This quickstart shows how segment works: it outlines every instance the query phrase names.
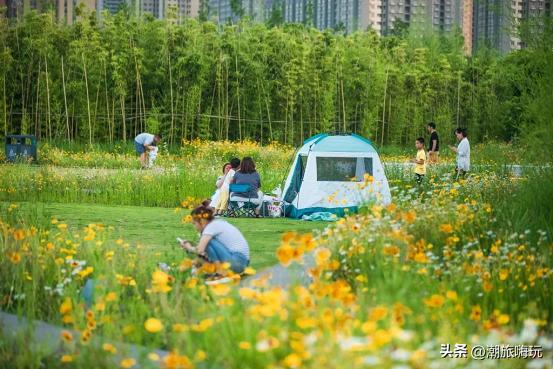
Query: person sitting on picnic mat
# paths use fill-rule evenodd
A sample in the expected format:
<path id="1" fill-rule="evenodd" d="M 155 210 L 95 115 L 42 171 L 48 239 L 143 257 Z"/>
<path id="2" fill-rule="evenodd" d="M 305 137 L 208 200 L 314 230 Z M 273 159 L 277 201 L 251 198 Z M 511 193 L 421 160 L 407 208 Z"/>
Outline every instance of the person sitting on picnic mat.
<path id="1" fill-rule="evenodd" d="M 232 271 L 238 274 L 243 272 L 250 262 L 250 252 L 248 243 L 238 228 L 223 220 L 214 218 L 213 211 L 205 202 L 191 211 L 192 221 L 195 228 L 201 235 L 200 240 L 195 248 L 189 241 L 184 241 L 180 244 L 184 250 L 206 257 L 210 263 L 223 263 L 228 262 Z"/>
<path id="2" fill-rule="evenodd" d="M 246 184 L 250 185 L 250 189 L 248 192 L 240 193 L 231 192 L 231 199 L 244 199 L 245 202 L 248 199 L 257 205 L 255 211 L 256 217 L 261 217 L 260 212 L 263 197 L 263 193 L 259 190 L 261 186 L 261 182 L 259 174 L 256 170 L 254 160 L 250 157 L 244 157 L 241 163 L 239 171 L 237 171 L 231 183 L 238 184 Z"/>
<path id="3" fill-rule="evenodd" d="M 211 202 L 211 207 L 215 209 L 214 216 L 222 216 L 226 212 L 228 205 L 229 196 L 230 196 L 229 190 L 229 186 L 236 172 L 240 166 L 241 163 L 239 158 L 234 158 L 230 160 L 230 170 L 226 171 L 220 187 L 219 196 Z"/>
<path id="4" fill-rule="evenodd" d="M 219 202 L 219 197 L 221 196 L 221 192 L 225 189 L 225 180 L 226 176 L 228 173 L 232 168 L 230 163 L 225 163 L 223 166 L 223 175 L 219 176 L 216 181 L 216 189 L 214 193 L 210 199 L 210 206 L 215 209 L 215 204 Z M 228 184 L 226 184 L 226 189 L 228 193 Z M 217 216 L 217 211 L 213 214 Z"/>

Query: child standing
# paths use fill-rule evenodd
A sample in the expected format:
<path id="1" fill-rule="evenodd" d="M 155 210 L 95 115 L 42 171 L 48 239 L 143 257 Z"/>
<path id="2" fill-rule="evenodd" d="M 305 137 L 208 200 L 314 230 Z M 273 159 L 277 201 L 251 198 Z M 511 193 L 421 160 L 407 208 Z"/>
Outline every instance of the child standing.
<path id="1" fill-rule="evenodd" d="M 148 167 L 150 168 L 154 166 L 158 153 L 158 147 L 156 146 L 151 146 L 149 153 Z"/>
<path id="2" fill-rule="evenodd" d="M 426 166 L 427 158 L 426 153 L 424 149 L 424 138 L 420 137 L 416 139 L 415 145 L 417 150 L 416 158 L 412 159 L 412 162 L 416 164 L 415 167 L 415 179 L 417 184 L 420 185 L 422 182 L 426 173 Z"/>

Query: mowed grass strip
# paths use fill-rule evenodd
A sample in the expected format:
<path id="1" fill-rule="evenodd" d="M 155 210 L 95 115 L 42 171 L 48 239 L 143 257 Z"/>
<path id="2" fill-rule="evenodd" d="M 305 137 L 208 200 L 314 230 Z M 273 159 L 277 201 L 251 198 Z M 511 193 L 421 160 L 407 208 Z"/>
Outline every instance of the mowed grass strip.
<path id="1" fill-rule="evenodd" d="M 39 223 L 48 225 L 53 217 L 67 224 L 70 229 L 81 228 L 93 223 L 101 223 L 115 228 L 111 234 L 115 241 L 119 238 L 132 245 L 141 244 L 150 252 L 152 262 L 179 263 L 182 259 L 185 253 L 177 246 L 176 237 L 197 241 L 199 236 L 192 225 L 181 221 L 182 217 L 190 213 L 190 210 L 183 209 L 177 212 L 173 209 L 153 207 L 121 206 L 111 206 L 92 204 L 32 203 L 18 203 L 23 208 L 28 208 Z M 251 251 L 251 266 L 257 269 L 266 267 L 276 263 L 275 250 L 279 245 L 282 234 L 289 231 L 304 233 L 322 229 L 329 224 L 324 222 L 311 222 L 282 218 L 223 218 L 240 229 L 248 241 Z"/>

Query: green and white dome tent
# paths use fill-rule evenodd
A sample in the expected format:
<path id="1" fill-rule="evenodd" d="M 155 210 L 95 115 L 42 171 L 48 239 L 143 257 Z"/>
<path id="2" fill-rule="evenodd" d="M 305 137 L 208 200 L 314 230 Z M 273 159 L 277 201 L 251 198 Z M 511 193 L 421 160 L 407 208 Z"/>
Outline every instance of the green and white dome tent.
<path id="1" fill-rule="evenodd" d="M 283 190 L 284 209 L 287 217 L 297 218 L 317 212 L 330 212 L 341 216 L 346 212 L 355 212 L 362 203 L 374 202 L 386 205 L 391 202 L 390 190 L 379 155 L 369 140 L 356 134 L 339 135 L 319 134 L 305 140 L 303 146 L 297 150 Z"/>

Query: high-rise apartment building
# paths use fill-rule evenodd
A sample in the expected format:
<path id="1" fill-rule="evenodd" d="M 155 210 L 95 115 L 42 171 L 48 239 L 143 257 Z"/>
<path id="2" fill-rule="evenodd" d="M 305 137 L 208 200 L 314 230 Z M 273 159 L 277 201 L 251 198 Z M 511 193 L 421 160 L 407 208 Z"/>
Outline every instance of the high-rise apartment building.
<path id="1" fill-rule="evenodd" d="M 204 1 L 208 1 L 208 18 L 218 23 L 236 22 L 241 17 L 239 15 L 246 16 L 255 21 L 261 22 L 269 17 L 273 5 L 277 6 L 278 4 L 272 0 L 201 0 Z"/>
<path id="2" fill-rule="evenodd" d="M 507 53 L 513 50 L 519 49 L 523 46 L 520 39 L 517 35 L 516 29 L 520 22 L 529 18 L 542 15 L 551 16 L 551 8 L 552 0 L 473 0 L 473 31 L 472 44 L 473 52 L 484 46 L 496 49 L 503 53 Z"/>
<path id="3" fill-rule="evenodd" d="M 122 7 L 128 5 L 132 5 L 126 0 L 98 0 L 98 8 L 101 10 L 106 10 L 113 14 L 114 14 Z"/>
<path id="4" fill-rule="evenodd" d="M 388 34 L 393 30 L 395 25 L 402 23 L 408 25 L 419 23 L 429 25 L 434 29 L 445 31 L 451 31 L 456 27 L 460 27 L 463 20 L 465 0 L 382 0 L 381 24 L 382 34 Z"/>
<path id="5" fill-rule="evenodd" d="M 480 47 L 485 46 L 496 49 L 504 53 L 511 51 L 512 18 L 513 12 L 511 9 L 512 1 L 508 0 L 475 0 L 473 8 L 473 52 L 476 52 Z"/>
<path id="6" fill-rule="evenodd" d="M 460 5 L 460 22 L 461 30 L 464 40 L 464 51 L 466 55 L 471 55 L 473 48 L 472 44 L 473 42 L 473 0 L 463 0 Z"/>
<path id="7" fill-rule="evenodd" d="M 360 26 L 359 22 L 360 2 L 366 0 L 266 0 L 265 5 L 264 18 L 268 19 L 276 8 L 280 9 L 282 13 L 283 21 L 287 23 L 300 23 L 312 25 L 319 29 L 338 29 L 348 32 L 352 32 L 358 30 Z M 211 0 L 215 2 L 218 0 Z M 370 1 L 377 2 L 375 0 Z"/>
<path id="8" fill-rule="evenodd" d="M 200 7 L 200 0 L 156 0 L 160 3 L 158 4 L 160 14 L 157 18 L 174 18 L 180 24 L 184 18 L 191 17 L 197 17 L 199 13 Z M 148 1 L 157 1 L 155 0 L 145 0 Z"/>
<path id="9" fill-rule="evenodd" d="M 358 25 L 359 29 L 364 31 L 370 28 L 374 29 L 379 35 L 382 31 L 383 0 L 359 0 L 359 16 Z"/>
<path id="10" fill-rule="evenodd" d="M 6 14 L 8 18 L 14 18 L 23 16 L 32 10 L 34 10 L 40 13 L 50 11 L 54 11 L 56 18 L 59 22 L 64 22 L 71 25 L 77 18 L 75 11 L 76 7 L 81 7 L 86 12 L 97 11 L 97 0 L 0 0 L 0 8 L 3 4 L 6 8 Z"/>

